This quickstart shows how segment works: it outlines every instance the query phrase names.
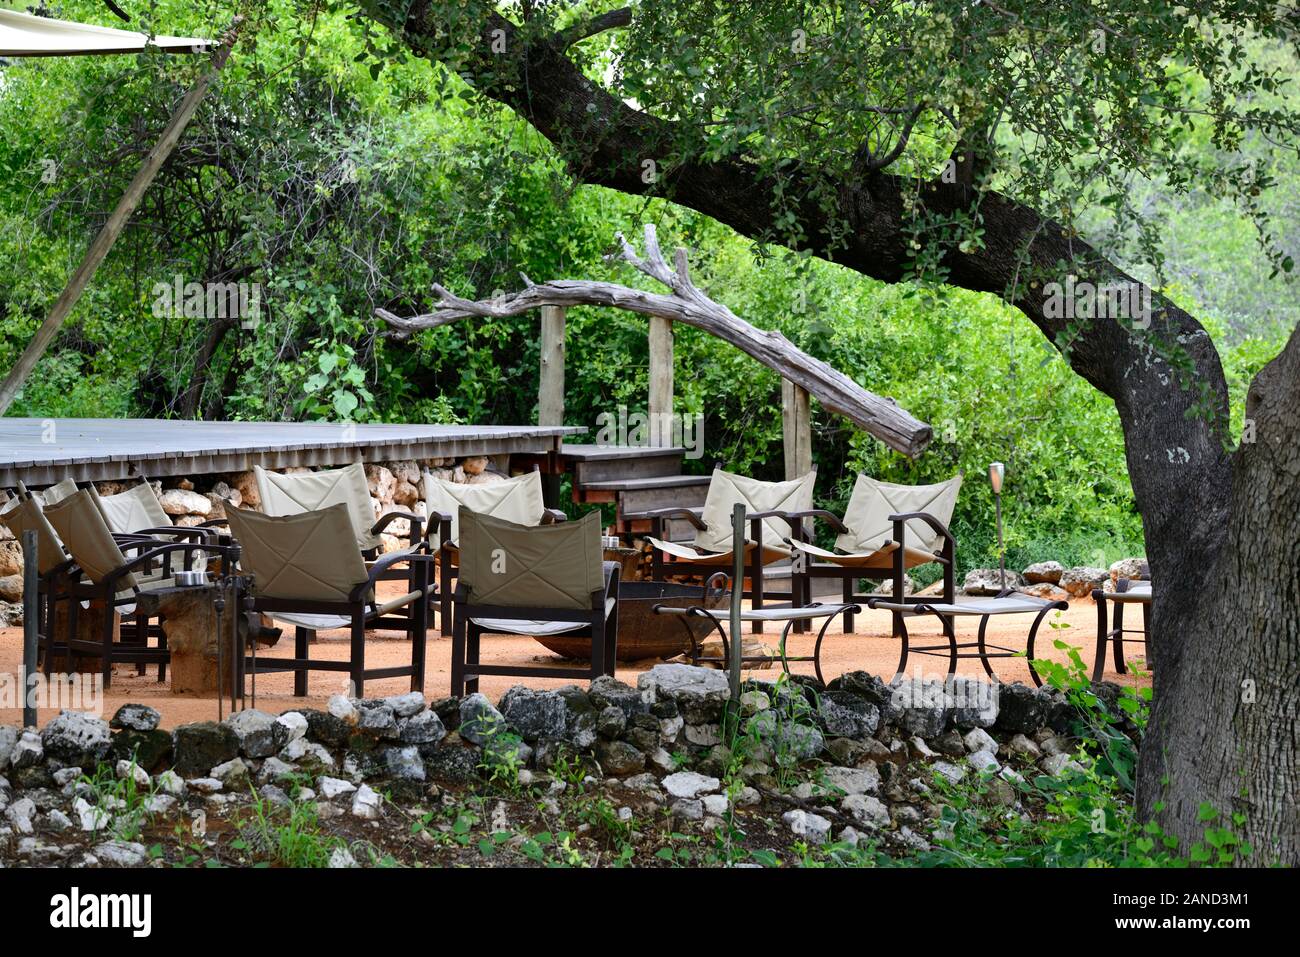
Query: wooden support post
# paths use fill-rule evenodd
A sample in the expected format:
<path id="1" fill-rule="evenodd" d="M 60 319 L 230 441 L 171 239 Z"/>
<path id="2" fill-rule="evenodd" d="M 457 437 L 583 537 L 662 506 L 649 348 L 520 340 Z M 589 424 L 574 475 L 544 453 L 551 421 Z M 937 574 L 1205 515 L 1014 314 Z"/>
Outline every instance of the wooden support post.
<path id="1" fill-rule="evenodd" d="M 83 260 L 21 356 L 0 386 L 0 416 L 8 409 L 24 383 L 78 301 L 82 293 L 109 252 L 157 174 L 173 151 L 211 84 L 226 63 L 242 20 L 237 17 L 213 57 L 211 66 L 187 93 L 110 216 L 90 246 Z"/>
<path id="2" fill-rule="evenodd" d="M 812 469 L 810 407 L 809 393 L 789 380 L 782 378 L 782 408 L 785 479 L 790 480 L 806 474 Z"/>
<path id="3" fill-rule="evenodd" d="M 649 320 L 648 344 L 649 348 L 649 408 L 651 427 L 651 444 L 663 446 L 671 445 L 672 440 L 671 417 L 673 412 L 674 394 L 674 335 L 672 319 L 652 315 Z"/>
<path id="4" fill-rule="evenodd" d="M 538 426 L 564 425 L 566 308 L 556 306 L 542 306 L 541 311 L 540 360 L 540 373 L 538 397 Z"/>

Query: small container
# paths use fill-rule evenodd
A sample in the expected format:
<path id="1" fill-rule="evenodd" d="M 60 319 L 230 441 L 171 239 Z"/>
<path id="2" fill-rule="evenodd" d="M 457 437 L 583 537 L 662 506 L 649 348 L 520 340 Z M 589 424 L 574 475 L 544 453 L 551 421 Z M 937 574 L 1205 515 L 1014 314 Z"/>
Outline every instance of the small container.
<path id="1" fill-rule="evenodd" d="M 200 570 L 182 570 L 174 573 L 174 581 L 179 586 L 198 586 L 208 584 L 207 572 Z"/>

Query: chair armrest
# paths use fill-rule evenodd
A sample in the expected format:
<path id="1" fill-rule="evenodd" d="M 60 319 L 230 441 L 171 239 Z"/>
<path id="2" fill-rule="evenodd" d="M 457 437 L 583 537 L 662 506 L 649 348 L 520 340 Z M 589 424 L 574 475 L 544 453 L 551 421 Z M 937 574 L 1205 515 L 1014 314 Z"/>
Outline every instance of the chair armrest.
<path id="1" fill-rule="evenodd" d="M 593 593 L 593 610 L 597 610 L 603 613 L 609 598 L 617 599 L 618 592 L 621 575 L 621 564 L 617 562 L 602 562 L 602 569 L 604 580 L 604 586 L 603 590 Z"/>
<path id="2" fill-rule="evenodd" d="M 106 583 L 118 580 L 142 566 L 149 564 L 165 555 L 175 552 L 195 553 L 206 552 L 222 558 L 229 558 L 231 549 L 226 546 L 204 542 L 182 542 L 162 544 L 140 554 L 107 574 L 104 579 Z M 144 542 L 132 543 L 138 546 Z"/>
<path id="3" fill-rule="evenodd" d="M 670 519 L 682 519 L 688 521 L 698 530 L 704 530 L 708 527 L 702 520 L 701 516 L 702 508 L 669 507 L 638 512 L 623 513 L 623 520 Z"/>
<path id="4" fill-rule="evenodd" d="M 377 582 L 384 571 L 396 564 L 415 561 L 434 562 L 434 557 L 426 552 L 427 542 L 422 539 L 409 551 L 397 552 L 382 555 L 370 564 L 367 581 L 357 585 L 349 595 L 349 600 L 354 601 L 363 600 Z"/>
<path id="5" fill-rule="evenodd" d="M 379 534 L 392 523 L 400 519 L 404 519 L 412 523 L 412 527 L 418 525 L 422 527 L 424 522 L 424 518 L 407 512 L 392 511 L 385 514 L 374 524 L 370 530 L 371 534 Z"/>
<path id="6" fill-rule="evenodd" d="M 168 535 L 196 541 L 211 539 L 212 533 L 202 526 L 167 526 L 163 527 L 141 529 L 131 533 L 133 535 L 145 536 Z"/>
<path id="7" fill-rule="evenodd" d="M 801 519 L 806 518 L 819 519 L 825 522 L 837 533 L 848 533 L 849 529 L 838 516 L 831 512 L 823 509 L 808 509 L 810 510 L 792 511 L 784 513 L 787 519 Z"/>
<path id="8" fill-rule="evenodd" d="M 899 531 L 898 540 L 900 547 L 904 542 L 902 530 L 905 522 L 912 520 L 920 520 L 927 524 L 942 536 L 946 541 L 955 545 L 955 538 L 947 527 L 931 514 L 922 512 L 891 514 L 888 518 L 895 526 L 896 531 Z"/>
<path id="9" fill-rule="evenodd" d="M 562 510 L 551 508 L 544 508 L 539 524 L 544 525 L 560 523 L 567 521 L 567 516 Z"/>

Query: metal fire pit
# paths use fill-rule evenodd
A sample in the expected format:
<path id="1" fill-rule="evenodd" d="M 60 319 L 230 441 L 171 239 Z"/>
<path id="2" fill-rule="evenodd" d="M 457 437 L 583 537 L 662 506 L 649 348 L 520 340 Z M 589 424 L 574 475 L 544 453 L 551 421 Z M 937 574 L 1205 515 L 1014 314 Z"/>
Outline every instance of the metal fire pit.
<path id="1" fill-rule="evenodd" d="M 701 605 L 711 608 L 724 607 L 729 597 L 724 582 L 713 581 L 723 576 L 715 575 L 710 580 L 714 587 L 655 581 L 622 581 L 619 587 L 617 661 L 672 658 L 690 651 L 690 643 L 684 623 L 688 624 L 697 641 L 706 640 L 711 632 L 706 620 L 654 614 L 655 605 L 682 607 Z M 590 658 L 591 642 L 587 636 L 538 636 L 536 640 L 552 651 L 564 657 L 585 660 Z"/>

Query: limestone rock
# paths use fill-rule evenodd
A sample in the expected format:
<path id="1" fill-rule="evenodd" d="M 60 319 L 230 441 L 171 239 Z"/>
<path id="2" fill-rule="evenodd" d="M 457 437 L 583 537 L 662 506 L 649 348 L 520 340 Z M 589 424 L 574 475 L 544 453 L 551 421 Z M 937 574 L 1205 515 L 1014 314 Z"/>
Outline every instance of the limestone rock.
<path id="1" fill-rule="evenodd" d="M 653 700 L 664 698 L 675 701 L 687 724 L 700 724 L 717 721 L 730 695 L 729 677 L 721 671 L 682 664 L 659 664 L 638 676 L 638 688 Z"/>
<path id="2" fill-rule="evenodd" d="M 212 501 L 206 496 L 192 491 L 179 488 L 164 490 L 158 498 L 164 512 L 170 516 L 197 516 L 208 517 L 212 509 Z"/>
<path id="3" fill-rule="evenodd" d="M 567 722 L 566 700 L 557 691 L 539 691 L 515 684 L 500 698 L 500 715 L 526 739 L 534 741 L 542 737 L 563 737 Z"/>
<path id="4" fill-rule="evenodd" d="M 703 795 L 716 792 L 722 784 L 718 778 L 707 776 L 691 771 L 680 771 L 666 776 L 661 782 L 663 789 L 672 797 L 682 799 L 693 799 Z"/>
<path id="5" fill-rule="evenodd" d="M 1140 580 L 1150 571 L 1145 557 L 1132 557 L 1118 560 L 1109 566 L 1109 575 L 1112 589 L 1117 585 L 1118 579 L 1125 578 L 1135 581 Z"/>
<path id="6" fill-rule="evenodd" d="M 796 836 L 806 839 L 809 843 L 818 844 L 824 844 L 830 839 L 831 829 L 831 822 L 822 816 L 799 809 L 784 812 L 782 819 Z"/>
<path id="7" fill-rule="evenodd" d="M 93 714 L 64 710 L 48 723 L 40 736 L 46 757 L 54 759 L 66 767 L 75 766 L 90 771 L 107 756 L 112 740 L 108 722 Z"/>
<path id="8" fill-rule="evenodd" d="M 186 778 L 207 774 L 210 769 L 238 757 L 240 740 L 228 725 L 207 721 L 178 726 L 173 733 L 173 766 L 177 773 Z"/>
<path id="9" fill-rule="evenodd" d="M 462 699 L 460 706 L 460 720 L 459 733 L 464 739 L 481 746 L 485 745 L 489 740 L 507 730 L 507 723 L 501 712 L 482 694 L 477 692 Z"/>
<path id="10" fill-rule="evenodd" d="M 243 754 L 251 758 L 264 758 L 275 754 L 281 750 L 288 741 L 288 727 L 280 723 L 275 715 L 255 709 L 246 709 L 232 714 L 224 722 L 235 734 L 239 741 L 239 747 Z"/>
<path id="11" fill-rule="evenodd" d="M 1053 561 L 1045 561 L 1032 564 L 1023 570 L 1024 581 L 1028 584 L 1036 584 L 1045 583 L 1054 585 L 1059 583 L 1065 570 L 1059 562 Z"/>
<path id="12" fill-rule="evenodd" d="M 114 729 L 126 729 L 145 732 L 153 731 L 160 725 L 161 715 L 157 710 L 145 705 L 128 703 L 121 706 L 110 721 L 110 727 Z"/>
<path id="13" fill-rule="evenodd" d="M 1102 588 L 1109 580 L 1110 576 L 1107 569 L 1092 567 L 1081 566 L 1071 568 L 1065 571 L 1060 579 L 1059 586 L 1073 597 L 1088 597 L 1093 590 Z"/>
<path id="14" fill-rule="evenodd" d="M 982 568 L 971 570 L 966 576 L 963 586 L 963 594 L 973 596 L 994 596 L 1000 593 L 1004 587 L 1002 573 L 998 568 Z M 1015 589 L 1024 583 L 1019 573 L 1009 569 L 1005 573 L 1005 587 L 1009 589 Z"/>

